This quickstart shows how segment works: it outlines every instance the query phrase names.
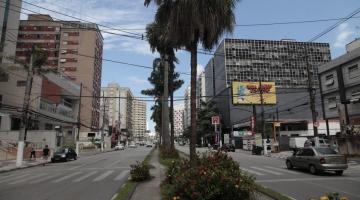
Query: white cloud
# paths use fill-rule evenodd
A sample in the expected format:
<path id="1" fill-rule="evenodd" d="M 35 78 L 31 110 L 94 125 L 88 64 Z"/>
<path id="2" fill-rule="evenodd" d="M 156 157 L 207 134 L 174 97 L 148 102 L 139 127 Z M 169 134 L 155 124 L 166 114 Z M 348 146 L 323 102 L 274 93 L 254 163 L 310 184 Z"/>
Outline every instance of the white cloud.
<path id="1" fill-rule="evenodd" d="M 131 82 L 132 84 L 141 85 L 146 84 L 149 82 L 145 79 L 134 76 L 132 76 L 128 78 Z"/>
<path id="2" fill-rule="evenodd" d="M 346 44 L 350 42 L 350 38 L 354 33 L 354 31 L 353 31 L 349 28 L 348 23 L 343 23 L 345 24 L 341 24 L 338 28 L 338 33 L 336 37 L 335 44 L 334 42 L 334 47 L 339 48 L 344 48 Z"/>

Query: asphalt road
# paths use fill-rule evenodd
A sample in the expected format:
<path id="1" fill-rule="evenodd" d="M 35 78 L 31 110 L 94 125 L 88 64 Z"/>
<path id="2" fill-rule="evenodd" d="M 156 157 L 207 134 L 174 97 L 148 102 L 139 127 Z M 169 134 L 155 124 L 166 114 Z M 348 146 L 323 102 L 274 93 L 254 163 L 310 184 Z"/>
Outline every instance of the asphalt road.
<path id="1" fill-rule="evenodd" d="M 115 151 L 83 157 L 79 157 L 78 160 L 60 163 L 52 163 L 45 166 L 39 166 L 0 174 L 0 200 L 78 200 L 110 200 L 129 176 L 130 164 L 134 164 L 138 161 L 142 161 L 151 149 L 144 147 L 128 148 L 122 151 Z"/>
<path id="2" fill-rule="evenodd" d="M 342 176 L 337 176 L 333 173 L 322 173 L 317 175 L 313 175 L 306 171 L 298 170 L 287 170 L 284 159 L 253 155 L 249 152 L 236 150 L 238 151 L 228 153 L 233 159 L 239 163 L 241 169 L 246 172 L 255 177 L 257 182 L 276 191 L 280 192 L 292 198 L 301 200 L 310 198 L 311 197 L 319 197 L 327 193 L 336 192 L 343 196 L 345 196 L 352 200 L 360 199 L 360 164 L 353 163 L 349 164 L 349 167 Z M 178 149 L 186 153 L 190 152 L 188 146 L 177 146 Z M 198 148 L 197 151 L 201 153 L 207 151 L 207 148 Z"/>

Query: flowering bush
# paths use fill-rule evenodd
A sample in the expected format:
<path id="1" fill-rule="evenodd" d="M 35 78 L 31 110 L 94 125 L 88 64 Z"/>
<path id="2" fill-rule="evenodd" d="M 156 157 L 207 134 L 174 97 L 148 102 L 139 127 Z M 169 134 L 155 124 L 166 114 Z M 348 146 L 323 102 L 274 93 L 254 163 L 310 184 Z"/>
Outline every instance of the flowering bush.
<path id="1" fill-rule="evenodd" d="M 131 180 L 134 181 L 138 182 L 146 180 L 150 178 L 149 166 L 146 164 L 141 163 L 137 162 L 138 163 L 134 165 L 130 165 L 131 167 L 130 173 L 131 177 Z"/>
<path id="2" fill-rule="evenodd" d="M 199 159 L 197 168 L 191 168 L 188 160 L 174 161 L 166 173 L 167 177 L 163 183 L 166 192 L 163 191 L 164 199 L 187 199 L 198 200 L 202 199 L 213 200 L 224 199 L 228 200 L 235 199 L 254 199 L 255 184 L 253 177 L 246 175 L 239 169 L 239 165 L 235 162 L 227 155 L 219 151 L 220 152 L 206 154 Z"/>

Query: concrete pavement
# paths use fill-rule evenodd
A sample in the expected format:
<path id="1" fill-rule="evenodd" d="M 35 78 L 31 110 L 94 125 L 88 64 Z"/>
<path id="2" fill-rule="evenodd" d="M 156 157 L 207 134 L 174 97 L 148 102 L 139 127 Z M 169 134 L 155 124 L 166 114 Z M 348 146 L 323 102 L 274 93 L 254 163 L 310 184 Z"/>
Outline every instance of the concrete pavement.
<path id="1" fill-rule="evenodd" d="M 78 160 L 74 161 L 59 163 L 50 163 L 45 166 L 40 166 L 19 170 L 2 173 L 0 175 L 0 199 L 13 200 L 20 200 L 24 199 L 31 200 L 61 200 L 65 199 L 88 200 L 109 200 L 117 192 L 120 187 L 127 179 L 129 175 L 130 164 L 134 164 L 138 161 L 142 161 L 149 152 L 151 148 L 140 147 L 133 149 L 128 148 L 122 151 L 116 151 L 84 157 L 80 157 Z"/>

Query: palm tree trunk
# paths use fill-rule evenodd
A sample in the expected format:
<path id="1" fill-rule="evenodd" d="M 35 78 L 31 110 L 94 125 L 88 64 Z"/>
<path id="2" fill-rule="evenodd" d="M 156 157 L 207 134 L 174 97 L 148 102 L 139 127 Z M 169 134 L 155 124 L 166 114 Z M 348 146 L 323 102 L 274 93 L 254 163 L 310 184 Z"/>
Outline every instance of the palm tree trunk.
<path id="1" fill-rule="evenodd" d="M 163 142 L 164 145 L 166 150 L 169 151 L 170 149 L 170 145 L 169 126 L 169 116 L 168 97 L 169 90 L 168 87 L 168 76 L 169 68 L 168 57 L 169 56 L 165 55 L 164 70 L 164 86 L 162 110 L 162 132 L 164 141 Z"/>
<path id="2" fill-rule="evenodd" d="M 197 67 L 197 43 L 193 43 L 191 49 L 190 48 L 191 56 L 191 95 L 190 99 L 191 115 L 191 127 L 190 148 L 190 163 L 191 167 L 196 167 L 197 163 L 196 146 L 196 142 L 197 138 L 196 133 L 196 87 Z"/>

